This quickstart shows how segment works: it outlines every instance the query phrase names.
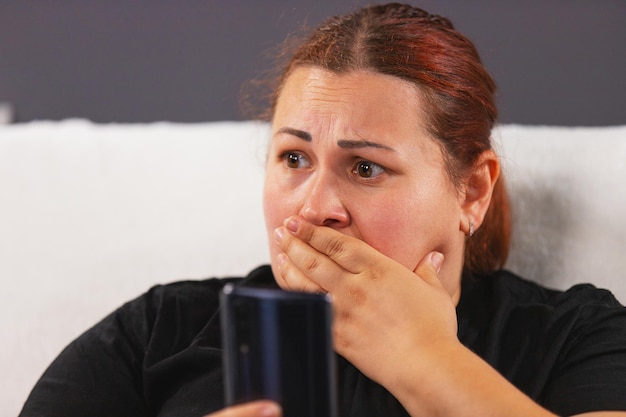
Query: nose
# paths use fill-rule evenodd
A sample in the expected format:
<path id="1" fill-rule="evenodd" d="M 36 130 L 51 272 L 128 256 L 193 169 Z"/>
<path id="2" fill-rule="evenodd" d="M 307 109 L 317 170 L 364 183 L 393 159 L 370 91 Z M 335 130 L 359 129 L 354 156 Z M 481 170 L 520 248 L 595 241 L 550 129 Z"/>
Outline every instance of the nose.
<path id="1" fill-rule="evenodd" d="M 341 188 L 337 180 L 332 174 L 320 172 L 317 172 L 315 176 L 311 178 L 309 186 L 305 193 L 304 200 L 299 213 L 303 217 L 310 222 L 316 225 L 320 225 L 332 227 L 338 229 L 348 226 L 350 223 L 350 215 L 343 202 L 346 197 L 342 192 Z"/>

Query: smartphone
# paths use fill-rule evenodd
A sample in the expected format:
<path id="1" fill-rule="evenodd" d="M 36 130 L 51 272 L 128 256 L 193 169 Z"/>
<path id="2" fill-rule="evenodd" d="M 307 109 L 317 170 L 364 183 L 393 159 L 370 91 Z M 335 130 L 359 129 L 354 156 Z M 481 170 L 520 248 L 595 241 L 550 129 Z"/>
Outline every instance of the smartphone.
<path id="1" fill-rule="evenodd" d="M 328 295 L 284 291 L 276 289 L 227 284 L 221 294 L 221 317 L 226 405 L 232 405 L 259 399 L 271 399 L 282 405 L 284 417 L 337 417 L 337 383 L 335 354 L 333 350 L 331 329 L 332 309 Z"/>

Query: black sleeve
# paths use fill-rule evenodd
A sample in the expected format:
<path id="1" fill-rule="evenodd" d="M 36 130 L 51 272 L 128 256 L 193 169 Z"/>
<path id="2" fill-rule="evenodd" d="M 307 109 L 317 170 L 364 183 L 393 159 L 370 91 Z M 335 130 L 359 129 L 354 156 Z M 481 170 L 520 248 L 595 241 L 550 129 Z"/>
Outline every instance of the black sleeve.
<path id="1" fill-rule="evenodd" d="M 558 362 L 551 382 L 546 391 L 543 403 L 549 408 L 563 415 L 573 415 L 585 412 L 608 410 L 626 410 L 626 308 L 622 307 L 611 295 L 600 302 L 586 306 L 579 311 L 578 323 L 570 333 L 568 342 Z"/>
<path id="2" fill-rule="evenodd" d="M 148 416 L 148 411 L 143 400 L 141 369 L 145 350 L 150 336 L 152 318 L 149 299 L 155 293 L 151 289 L 149 293 L 123 306 L 86 332 L 64 349 L 44 373 L 33 389 L 22 410 L 20 417 L 57 416 L 61 417 Z"/>

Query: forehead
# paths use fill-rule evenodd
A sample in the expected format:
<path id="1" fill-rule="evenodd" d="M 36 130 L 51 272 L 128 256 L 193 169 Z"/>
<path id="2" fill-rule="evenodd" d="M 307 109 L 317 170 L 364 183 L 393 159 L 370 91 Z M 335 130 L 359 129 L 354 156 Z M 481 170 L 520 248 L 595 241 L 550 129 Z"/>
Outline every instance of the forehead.
<path id="1" fill-rule="evenodd" d="M 355 71 L 339 74 L 317 67 L 298 67 L 286 79 L 277 101 L 274 117 L 274 121 L 281 122 L 319 117 L 338 117 L 363 127 L 370 127 L 380 124 L 400 123 L 404 125 L 410 125 L 415 129 L 423 126 L 424 102 L 421 92 L 414 84 L 396 77 L 367 71 Z"/>

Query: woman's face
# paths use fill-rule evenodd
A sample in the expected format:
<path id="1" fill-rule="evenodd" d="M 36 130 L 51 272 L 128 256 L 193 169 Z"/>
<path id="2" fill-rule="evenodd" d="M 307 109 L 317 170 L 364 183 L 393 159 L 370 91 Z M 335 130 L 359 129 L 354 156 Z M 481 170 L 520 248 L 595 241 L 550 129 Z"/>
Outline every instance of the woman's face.
<path id="1" fill-rule="evenodd" d="M 399 78 L 370 72 L 352 72 L 340 75 L 315 67 L 299 67 L 289 76 L 278 99 L 273 120 L 264 191 L 264 209 L 274 274 L 277 275 L 276 258 L 279 250 L 275 242 L 274 231 L 287 217 L 297 214 L 317 225 L 325 225 L 362 240 L 384 254 L 412 270 L 427 253 L 436 249 L 446 256 L 439 278 L 452 295 L 458 291 L 463 258 L 464 234 L 461 230 L 462 212 L 459 194 L 446 173 L 444 159 L 440 145 L 425 132 L 424 103 L 417 88 Z"/>

